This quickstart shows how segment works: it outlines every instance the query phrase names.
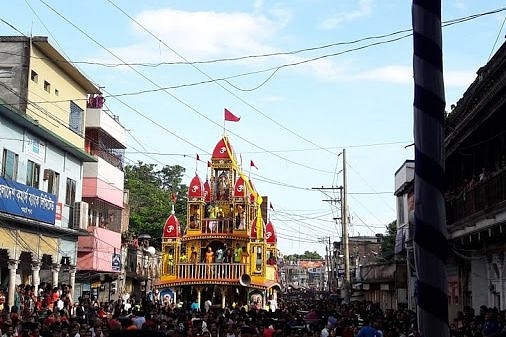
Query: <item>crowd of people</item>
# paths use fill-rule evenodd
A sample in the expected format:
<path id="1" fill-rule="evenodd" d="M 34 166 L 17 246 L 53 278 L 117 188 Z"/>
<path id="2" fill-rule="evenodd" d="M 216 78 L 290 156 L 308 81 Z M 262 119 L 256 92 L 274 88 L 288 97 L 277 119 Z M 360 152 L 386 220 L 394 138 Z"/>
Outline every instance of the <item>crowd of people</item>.
<path id="1" fill-rule="evenodd" d="M 349 304 L 340 303 L 339 299 L 326 293 L 303 291 L 279 294 L 276 306 L 255 307 L 246 305 L 237 305 L 233 308 L 222 308 L 207 299 L 202 307 L 196 302 L 176 306 L 172 301 L 161 301 L 152 296 L 139 301 L 133 297 L 102 303 L 89 298 L 79 298 L 74 302 L 71 295 L 71 289 L 67 286 L 54 287 L 44 284 L 37 290 L 34 286 L 17 286 L 14 306 L 9 308 L 5 302 L 0 304 L 0 336 L 5 337 L 84 337 L 170 336 L 275 337 L 281 336 L 294 337 L 402 337 L 417 336 L 416 317 L 414 312 L 401 307 L 395 310 L 380 308 L 379 304 L 368 301 L 356 301 Z M 475 337 L 506 336 L 506 317 L 503 311 L 482 306 L 477 315 L 468 307 L 450 322 L 451 336 L 460 337 Z"/>

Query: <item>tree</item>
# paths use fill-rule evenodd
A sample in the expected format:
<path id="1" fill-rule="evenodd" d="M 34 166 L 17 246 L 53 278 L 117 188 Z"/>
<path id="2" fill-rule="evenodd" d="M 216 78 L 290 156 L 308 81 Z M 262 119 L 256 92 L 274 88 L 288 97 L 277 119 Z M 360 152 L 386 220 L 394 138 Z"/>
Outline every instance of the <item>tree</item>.
<path id="1" fill-rule="evenodd" d="M 390 261 L 394 259 L 395 257 L 394 251 L 397 233 L 397 222 L 394 220 L 386 226 L 386 234 L 382 235 L 380 240 L 381 246 L 380 257 L 385 260 Z"/>
<path id="2" fill-rule="evenodd" d="M 173 200 L 176 199 L 175 208 L 175 214 L 182 225 L 185 226 L 186 214 L 187 186 L 182 183 L 182 179 L 185 169 L 179 165 L 173 166 L 166 165 L 162 169 L 158 170 L 155 164 L 147 164 L 140 161 L 133 165 L 127 165 L 125 168 L 125 189 L 129 189 L 130 195 L 129 203 L 130 211 L 129 231 L 135 235 L 148 234 L 152 237 L 151 243 L 156 249 L 161 249 L 161 236 L 165 222 L 171 213 Z"/>
<path id="3" fill-rule="evenodd" d="M 304 254 L 301 255 L 297 254 L 293 254 L 285 256 L 284 259 L 289 261 L 306 260 L 323 260 L 323 259 L 316 251 L 314 252 L 305 251 Z"/>

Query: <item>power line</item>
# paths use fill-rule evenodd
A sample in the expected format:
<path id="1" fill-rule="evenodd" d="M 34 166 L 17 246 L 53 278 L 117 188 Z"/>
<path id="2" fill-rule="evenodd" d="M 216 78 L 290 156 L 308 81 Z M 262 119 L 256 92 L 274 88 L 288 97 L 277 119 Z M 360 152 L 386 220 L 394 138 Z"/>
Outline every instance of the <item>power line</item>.
<path id="1" fill-rule="evenodd" d="M 490 55 L 489 53 L 488 61 L 490 60 L 493 54 L 495 48 L 500 36 L 504 26 L 506 22 L 506 14 L 505 16 L 502 23 L 498 33 L 491 50 Z"/>
<path id="2" fill-rule="evenodd" d="M 128 65 L 144 67 L 156 67 L 168 65 L 207 64 L 238 61 L 248 59 L 264 58 L 276 56 L 293 55 L 306 52 L 326 49 L 332 47 L 344 45 L 352 45 L 361 42 L 385 38 L 405 33 L 409 33 L 412 32 L 412 28 L 407 28 L 392 32 L 378 35 L 372 35 L 348 41 L 339 41 L 317 46 L 302 48 L 290 51 L 248 55 L 234 57 L 213 59 L 209 60 L 163 62 L 151 63 L 146 62 L 118 63 L 109 63 L 85 61 L 72 61 L 72 63 L 77 64 L 95 65 L 107 67 L 118 67 Z M 481 17 L 499 13 L 506 10 L 506 6 L 488 11 L 473 14 L 468 16 L 442 21 L 442 26 L 444 27 L 453 25 L 476 19 Z M 0 18 L 0 20 L 17 32 L 22 35 L 25 35 L 12 25 L 3 19 Z M 42 21 L 40 17 L 38 21 Z M 36 12 L 32 9 L 34 13 Z"/>
<path id="3" fill-rule="evenodd" d="M 60 17 L 88 38 L 120 61 L 127 65 L 123 59 L 115 54 L 91 36 L 48 4 L 43 0 L 38 0 Z M 151 118 L 141 113 L 137 110 L 122 101 L 120 102 L 151 122 L 174 136 L 205 153 L 209 153 L 207 151 L 202 149 L 189 141 L 169 130 L 165 127 Z M 312 170 L 316 169 L 308 165 L 302 164 L 287 158 L 285 158 L 264 148 L 253 142 L 248 140 L 241 136 L 231 132 L 230 133 L 251 145 L 264 151 L 268 152 L 277 157 L 293 164 Z M 213 124 L 222 127 L 218 123 L 199 111 L 188 103 L 166 90 L 161 90 L 170 96 L 175 100 Z M 152 84 L 159 88 L 161 88 L 157 83 L 130 65 L 129 68 Z"/>
<path id="4" fill-rule="evenodd" d="M 132 17 L 121 8 L 110 0 L 105 0 L 116 8 L 151 36 L 160 42 L 172 52 L 179 57 L 185 61 L 195 69 L 207 78 L 212 81 L 220 87 L 239 100 L 278 126 L 294 135 L 299 138 L 311 144 L 321 148 L 321 146 L 308 139 L 288 128 L 281 123 L 276 121 L 269 116 L 258 109 L 244 99 L 222 85 L 201 69 L 194 64 L 190 62 L 181 54 L 172 48 L 149 30 L 139 22 Z M 260 148 L 256 143 L 255 145 Z"/>

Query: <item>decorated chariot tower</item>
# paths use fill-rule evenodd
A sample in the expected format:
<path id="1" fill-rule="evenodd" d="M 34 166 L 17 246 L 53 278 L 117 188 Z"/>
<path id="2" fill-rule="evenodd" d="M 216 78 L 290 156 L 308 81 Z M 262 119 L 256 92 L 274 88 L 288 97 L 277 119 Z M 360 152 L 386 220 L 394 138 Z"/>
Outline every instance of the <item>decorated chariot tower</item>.
<path id="1" fill-rule="evenodd" d="M 203 303 L 209 299 L 214 306 L 227 307 L 247 305 L 263 308 L 270 301 L 276 301 L 277 293 L 280 289 L 278 281 L 276 234 L 272 222 L 267 220 L 267 197 L 263 197 L 256 191 L 250 178 L 244 174 L 238 164 L 234 150 L 227 136 L 223 136 L 214 148 L 211 159 L 208 163 L 209 178 L 204 181 L 196 174 L 190 183 L 188 193 L 186 229 L 183 233 L 177 216 L 173 210 L 164 227 L 162 245 L 163 258 L 159 289 L 163 300 L 186 304 L 196 301 L 203 307 Z"/>

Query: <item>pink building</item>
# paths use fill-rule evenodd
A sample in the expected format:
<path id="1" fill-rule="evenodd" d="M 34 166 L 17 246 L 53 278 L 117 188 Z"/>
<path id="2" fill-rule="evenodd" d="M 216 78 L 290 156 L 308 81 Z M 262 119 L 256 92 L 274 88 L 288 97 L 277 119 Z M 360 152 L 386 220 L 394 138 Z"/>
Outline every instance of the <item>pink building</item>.
<path id="1" fill-rule="evenodd" d="M 86 151 L 95 157 L 97 162 L 83 164 L 83 175 L 82 202 L 76 205 L 74 212 L 79 213 L 79 217 L 73 216 L 79 223 L 73 225 L 88 233 L 78 239 L 78 250 L 76 284 L 76 292 L 77 296 L 88 295 L 103 300 L 117 299 L 118 289 L 117 281 L 122 269 L 121 254 L 121 230 L 128 228 L 128 224 L 121 224 L 129 219 L 122 216 L 124 205 L 124 179 L 123 164 L 126 139 L 125 130 L 117 118 L 104 110 L 102 104 L 96 104 L 98 97 L 90 97 L 86 112 L 85 135 L 85 143 Z"/>

